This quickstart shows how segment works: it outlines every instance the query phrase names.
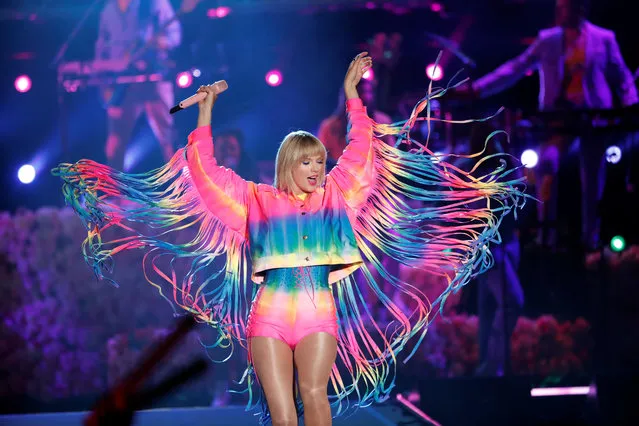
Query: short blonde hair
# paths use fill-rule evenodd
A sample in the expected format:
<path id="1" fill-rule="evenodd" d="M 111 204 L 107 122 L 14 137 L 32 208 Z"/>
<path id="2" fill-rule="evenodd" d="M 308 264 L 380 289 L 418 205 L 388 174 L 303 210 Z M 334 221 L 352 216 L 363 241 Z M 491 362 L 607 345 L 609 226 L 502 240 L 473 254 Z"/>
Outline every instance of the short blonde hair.
<path id="1" fill-rule="evenodd" d="M 274 185 L 279 191 L 290 191 L 293 185 L 292 169 L 304 159 L 316 156 L 322 156 L 325 164 L 327 153 L 325 147 L 319 139 L 309 132 L 303 131 L 296 131 L 288 134 L 282 142 L 277 152 Z M 319 177 L 319 186 L 323 185 L 325 177 L 326 168 L 324 163 L 324 167 Z"/>

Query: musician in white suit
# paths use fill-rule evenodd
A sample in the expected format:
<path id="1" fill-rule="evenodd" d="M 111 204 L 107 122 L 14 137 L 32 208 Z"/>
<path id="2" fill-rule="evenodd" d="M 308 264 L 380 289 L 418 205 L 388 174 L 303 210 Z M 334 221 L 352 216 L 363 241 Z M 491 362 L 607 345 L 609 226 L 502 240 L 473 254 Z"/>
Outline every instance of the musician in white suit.
<path id="1" fill-rule="evenodd" d="M 480 97 L 486 97 L 504 90 L 513 85 L 531 70 L 537 68 L 540 80 L 539 111 L 599 109 L 614 108 L 613 93 L 617 96 L 619 106 L 630 106 L 638 102 L 637 90 L 634 80 L 623 59 L 613 31 L 596 26 L 585 19 L 587 12 L 589 0 L 556 0 L 556 27 L 541 30 L 533 43 L 525 52 L 473 83 L 472 90 Z M 582 140 L 580 148 L 582 184 L 582 225 L 584 242 L 590 246 L 596 237 L 596 211 L 601 185 L 601 163 L 606 146 L 604 141 Z M 542 219 L 553 221 L 556 213 L 547 205 L 553 205 L 556 200 L 555 178 L 559 164 L 560 147 L 551 142 L 542 151 L 540 165 L 543 176 L 541 176 L 542 196 L 546 202 L 543 214 L 550 215 Z M 565 138 L 554 137 L 554 141 L 563 140 L 565 146 Z"/>
<path id="2" fill-rule="evenodd" d="M 168 52 L 181 44 L 181 27 L 169 0 L 107 0 L 100 16 L 99 31 L 95 52 L 97 61 L 105 61 L 135 58 L 128 71 L 141 75 L 160 74 L 167 71 L 165 65 L 168 58 Z M 173 83 L 170 78 L 168 80 L 129 84 L 125 86 L 116 86 L 104 91 L 106 95 L 108 120 L 108 136 L 106 146 L 106 153 L 109 165 L 123 171 L 125 151 L 137 120 L 144 112 L 150 127 L 159 143 L 165 160 L 170 159 L 173 153 L 173 120 L 169 112 L 174 103 Z"/>

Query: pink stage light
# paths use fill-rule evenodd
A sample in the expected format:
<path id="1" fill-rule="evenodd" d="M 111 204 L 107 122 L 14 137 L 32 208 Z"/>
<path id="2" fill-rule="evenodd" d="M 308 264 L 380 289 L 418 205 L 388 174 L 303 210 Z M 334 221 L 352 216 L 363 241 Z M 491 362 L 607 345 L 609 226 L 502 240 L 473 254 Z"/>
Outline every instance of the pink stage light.
<path id="1" fill-rule="evenodd" d="M 434 81 L 438 81 L 442 79 L 444 74 L 442 69 L 440 65 L 433 64 L 429 64 L 426 68 L 426 76 Z"/>
<path id="2" fill-rule="evenodd" d="M 190 86 L 192 83 L 193 79 L 191 73 L 187 72 L 182 72 L 177 75 L 176 80 L 178 87 L 182 88 L 186 88 Z"/>
<path id="3" fill-rule="evenodd" d="M 374 80 L 374 72 L 372 68 L 369 68 L 369 69 L 365 71 L 362 77 L 363 78 L 370 81 Z"/>
<path id="4" fill-rule="evenodd" d="M 282 82 L 283 78 L 281 72 L 278 70 L 270 70 L 266 75 L 265 79 L 268 85 L 274 87 L 279 86 Z"/>
<path id="5" fill-rule="evenodd" d="M 442 11 L 443 7 L 440 3 L 436 2 L 434 2 L 430 4 L 430 8 L 432 12 L 438 13 Z"/>
<path id="6" fill-rule="evenodd" d="M 213 19 L 219 18 L 223 18 L 227 16 L 231 13 L 231 8 L 227 6 L 220 6 L 220 7 L 208 9 L 207 12 L 207 17 Z"/>
<path id="7" fill-rule="evenodd" d="M 217 8 L 216 13 L 217 18 L 223 18 L 227 16 L 231 13 L 231 11 L 230 7 L 225 6 L 221 6 Z"/>
<path id="8" fill-rule="evenodd" d="M 31 79 L 26 75 L 22 75 L 17 77 L 14 83 L 15 88 L 18 92 L 22 93 L 26 93 L 27 92 L 31 89 L 32 85 Z"/>
<path id="9" fill-rule="evenodd" d="M 535 388 L 531 389 L 531 397 L 561 396 L 576 395 L 588 395 L 592 392 L 596 392 L 596 388 L 589 386 L 578 386 L 576 387 L 559 387 L 539 388 Z"/>

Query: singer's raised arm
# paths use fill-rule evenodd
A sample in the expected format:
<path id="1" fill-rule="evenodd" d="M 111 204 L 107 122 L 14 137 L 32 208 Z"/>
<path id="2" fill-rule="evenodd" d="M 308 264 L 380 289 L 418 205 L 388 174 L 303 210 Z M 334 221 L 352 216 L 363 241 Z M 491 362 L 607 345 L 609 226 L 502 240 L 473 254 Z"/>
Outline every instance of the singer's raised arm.
<path id="1" fill-rule="evenodd" d="M 348 144 L 338 160 L 336 165 L 327 177 L 327 185 L 334 185 L 341 191 L 348 206 L 354 210 L 358 210 L 367 200 L 372 190 L 375 177 L 374 163 L 375 159 L 375 151 L 373 133 L 373 122 L 369 117 L 356 88 L 364 73 L 372 64 L 371 59 L 367 56 L 367 52 L 363 52 L 354 59 L 347 72 L 344 83 L 344 88 L 346 99 L 346 107 L 349 119 L 349 129 L 347 137 Z"/>
<path id="2" fill-rule="evenodd" d="M 198 89 L 198 93 L 207 92 L 207 97 L 199 102 L 199 111 L 197 128 L 189 135 L 186 150 L 186 155 L 190 176 L 205 206 L 228 227 L 246 237 L 247 229 L 249 193 L 254 190 L 255 184 L 244 180 L 232 170 L 218 165 L 214 155 L 214 147 L 210 124 L 211 124 L 211 111 L 218 94 L 212 86 Z"/>

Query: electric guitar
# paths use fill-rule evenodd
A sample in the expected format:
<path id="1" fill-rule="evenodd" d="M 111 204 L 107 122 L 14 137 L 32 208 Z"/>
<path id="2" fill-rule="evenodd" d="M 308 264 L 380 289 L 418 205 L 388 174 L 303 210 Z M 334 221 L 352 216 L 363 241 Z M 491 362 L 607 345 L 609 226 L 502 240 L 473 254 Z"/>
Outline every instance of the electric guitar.
<path id="1" fill-rule="evenodd" d="M 123 57 L 122 62 L 119 66 L 119 72 L 125 75 L 147 77 L 135 79 L 131 78 L 129 83 L 123 83 L 121 79 L 114 84 L 108 84 L 102 85 L 100 92 L 104 108 L 120 105 L 123 100 L 129 85 L 131 83 L 150 81 L 157 81 L 157 76 L 162 76 L 175 67 L 175 62 L 169 59 L 162 59 L 158 58 L 157 51 L 158 40 L 164 35 L 164 31 L 173 23 L 184 15 L 192 12 L 202 0 L 183 0 L 179 9 L 173 16 L 154 32 L 154 35 L 144 42 L 139 41 L 129 48 Z M 147 76 L 153 76 L 151 79 Z"/>

